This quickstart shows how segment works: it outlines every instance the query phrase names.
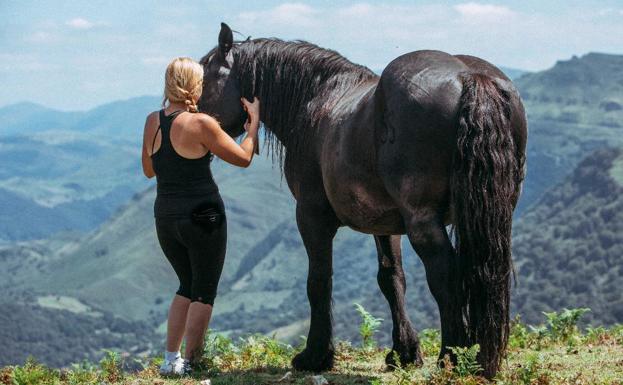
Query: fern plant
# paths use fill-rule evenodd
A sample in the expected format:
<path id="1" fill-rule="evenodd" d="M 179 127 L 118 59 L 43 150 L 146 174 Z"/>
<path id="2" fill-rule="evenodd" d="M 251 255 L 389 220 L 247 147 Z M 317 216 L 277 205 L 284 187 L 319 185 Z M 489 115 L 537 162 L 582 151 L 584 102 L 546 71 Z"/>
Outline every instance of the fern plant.
<path id="1" fill-rule="evenodd" d="M 51 384 L 58 383 L 59 380 L 57 371 L 51 369 L 41 364 L 39 364 L 33 356 L 28 356 L 28 357 L 25 363 L 22 367 L 16 366 L 12 374 L 12 382 L 7 382 L 17 385 L 35 385 L 48 383 Z M 9 377 L 7 380 L 11 380 Z"/>
<path id="2" fill-rule="evenodd" d="M 518 379 L 522 384 L 526 385 L 530 385 L 534 383 L 541 373 L 539 372 L 541 368 L 540 363 L 544 361 L 543 355 L 539 353 L 534 352 L 527 356 L 524 364 L 519 366 L 518 371 Z"/>
<path id="3" fill-rule="evenodd" d="M 469 347 L 450 347 L 450 349 L 456 357 L 456 364 L 454 368 L 457 375 L 461 377 L 465 377 L 471 375 L 476 375 L 483 370 L 480 365 L 477 361 L 477 356 L 480 349 L 479 343 Z"/>
<path id="4" fill-rule="evenodd" d="M 437 354 L 440 349 L 441 341 L 441 334 L 439 329 L 424 329 L 419 333 L 420 346 L 424 355 L 428 356 L 432 356 Z"/>
<path id="5" fill-rule="evenodd" d="M 359 328 L 359 332 L 362 338 L 362 346 L 366 349 L 371 349 L 376 347 L 376 342 L 373 337 L 374 334 L 378 329 L 383 319 L 379 318 L 376 318 L 364 309 L 362 305 L 355 303 L 355 307 L 357 311 L 361 317 L 361 323 Z"/>
<path id="6" fill-rule="evenodd" d="M 529 325 L 530 331 L 534 341 L 536 344 L 535 349 L 540 350 L 546 346 L 550 339 L 550 332 L 547 327 L 543 325 L 536 326 Z"/>
<path id="7" fill-rule="evenodd" d="M 124 376 L 123 377 L 122 364 L 120 354 L 114 351 L 110 350 L 105 350 L 106 356 L 99 362 L 100 366 L 102 378 L 105 381 L 112 383 L 122 380 Z"/>
<path id="8" fill-rule="evenodd" d="M 509 347 L 517 349 L 520 348 L 524 348 L 528 345 L 529 339 L 529 332 L 526 326 L 522 323 L 519 315 L 517 315 L 511 322 L 509 339 L 508 342 Z"/>
<path id="9" fill-rule="evenodd" d="M 572 337 L 576 336 L 578 333 L 577 323 L 582 315 L 591 310 L 589 308 L 565 309 L 559 314 L 556 312 L 542 312 L 546 316 L 552 339 L 562 342 L 571 342 Z"/>

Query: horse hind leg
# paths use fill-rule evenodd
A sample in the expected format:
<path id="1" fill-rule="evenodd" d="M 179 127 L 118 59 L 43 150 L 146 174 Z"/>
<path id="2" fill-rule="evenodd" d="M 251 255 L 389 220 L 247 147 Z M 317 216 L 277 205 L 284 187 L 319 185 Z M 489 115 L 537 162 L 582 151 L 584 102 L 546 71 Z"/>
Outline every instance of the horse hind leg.
<path id="1" fill-rule="evenodd" d="M 456 266 L 455 260 L 457 257 L 442 220 L 435 215 L 424 215 L 420 212 L 417 216 L 413 215 L 406 220 L 408 237 L 412 246 L 422 261 L 425 267 L 427 282 L 433 296 L 438 304 L 441 324 L 441 347 L 438 364 L 443 365 L 443 360 L 446 353 L 453 362 L 455 358 L 449 348 L 456 346 L 464 346 L 468 344 L 467 330 L 462 318 L 461 305 L 465 300 L 452 266 Z"/>
<path id="2" fill-rule="evenodd" d="M 391 310 L 393 326 L 392 332 L 393 348 L 387 355 L 385 361 L 390 369 L 398 365 L 405 366 L 412 363 L 421 367 L 423 363 L 419 340 L 416 332 L 406 311 L 405 302 L 406 283 L 402 263 L 400 240 L 400 235 L 374 235 L 378 257 L 378 269 L 377 280 L 380 288 L 388 302 Z M 395 362 L 395 353 L 399 356 L 400 363 Z"/>

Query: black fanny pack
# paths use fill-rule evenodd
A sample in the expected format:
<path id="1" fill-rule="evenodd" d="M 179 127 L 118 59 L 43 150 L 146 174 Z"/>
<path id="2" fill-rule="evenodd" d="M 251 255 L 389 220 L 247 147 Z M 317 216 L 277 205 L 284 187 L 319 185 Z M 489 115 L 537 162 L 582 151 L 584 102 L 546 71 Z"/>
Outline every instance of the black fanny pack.
<path id="1" fill-rule="evenodd" d="M 192 222 L 203 227 L 207 229 L 214 229 L 220 226 L 223 220 L 224 215 L 225 215 L 220 206 L 213 204 L 201 204 L 192 210 L 191 217 Z"/>

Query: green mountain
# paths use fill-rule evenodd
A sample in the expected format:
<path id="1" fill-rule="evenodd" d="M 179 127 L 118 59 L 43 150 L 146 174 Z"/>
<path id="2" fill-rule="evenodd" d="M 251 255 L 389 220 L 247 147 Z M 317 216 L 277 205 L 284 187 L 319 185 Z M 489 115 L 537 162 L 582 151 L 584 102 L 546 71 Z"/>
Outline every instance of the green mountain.
<path id="1" fill-rule="evenodd" d="M 69 230 L 89 231 L 101 224 L 122 204 L 126 202 L 135 192 L 144 189 L 147 185 L 140 168 L 140 146 L 127 140 L 111 139 L 107 136 L 65 131 L 45 131 L 23 136 L 0 136 L 0 232 L 0 241 L 20 240 L 47 237 L 58 231 Z"/>
<path id="2" fill-rule="evenodd" d="M 142 96 L 105 104 L 87 111 L 57 111 L 37 104 L 25 102 L 9 105 L 0 108 L 1 136 L 18 135 L 28 135 L 38 132 L 55 130 L 60 131 L 87 132 L 93 134 L 105 135 L 112 139 L 124 139 L 133 143 L 140 142 L 146 115 L 150 112 L 158 109 L 161 99 L 155 96 Z"/>
<path id="3" fill-rule="evenodd" d="M 157 97 L 141 97 L 112 103 L 83 112 L 64 112 L 52 110 L 30 103 L 20 103 L 0 108 L 0 162 L 3 166 L 0 170 L 0 242 L 31 239 L 46 237 L 59 231 L 72 230 L 90 231 L 106 220 L 115 210 L 135 193 L 144 189 L 147 185 L 140 168 L 140 147 L 145 116 L 157 107 Z"/>
<path id="4" fill-rule="evenodd" d="M 54 303 L 63 302 L 63 297 L 48 296 L 41 299 L 41 304 L 29 302 L 23 296 L 17 301 L 4 300 L 0 304 L 3 310 L 0 314 L 0 339 L 3 344 L 3 352 L 0 356 L 0 366 L 22 363 L 30 356 L 36 357 L 37 361 L 56 367 L 65 366 L 84 361 L 98 361 L 104 354 L 106 349 L 115 350 L 121 349 L 135 356 L 149 352 L 158 351 L 162 342 L 160 336 L 153 332 L 153 326 L 143 321 L 128 321 L 106 311 L 94 311 L 89 308 L 87 312 L 81 312 L 75 309 L 54 308 Z"/>
<path id="5" fill-rule="evenodd" d="M 527 161 L 528 173 L 518 211 L 520 213 L 533 203 L 549 188 L 562 180 L 581 160 L 597 149 L 606 146 L 623 146 L 623 110 L 616 105 L 623 105 L 623 55 L 616 55 L 591 53 L 579 58 L 575 57 L 569 60 L 557 62 L 555 66 L 545 71 L 525 74 L 514 81 L 524 101 L 528 117 L 528 156 Z"/>
<path id="6" fill-rule="evenodd" d="M 49 130 L 70 127 L 84 114 L 81 112 L 66 112 L 54 110 L 34 103 L 26 102 L 22 102 L 1 107 L 0 110 L 0 120 L 2 124 L 0 135 L 4 136 L 13 135 L 26 135 Z"/>
<path id="7" fill-rule="evenodd" d="M 616 128 L 623 128 L 623 55 L 618 55 L 598 53 L 590 53 L 580 57 L 573 56 L 570 60 L 558 61 L 553 68 L 541 72 L 525 74 L 516 80 L 530 118 L 536 118 L 583 125 L 597 125 Z"/>
<path id="8" fill-rule="evenodd" d="M 515 310 L 529 322 L 538 322 L 540 311 L 576 307 L 589 307 L 593 311 L 585 316 L 589 321 L 610 324 L 623 322 L 623 296 L 620 289 L 623 284 L 623 149 L 606 148 L 598 151 L 582 161 L 576 169 L 560 184 L 546 193 L 518 222 L 514 229 L 514 252 L 517 267 L 518 283 L 514 297 Z"/>
<path id="9" fill-rule="evenodd" d="M 512 80 L 514 81 L 524 75 L 529 73 L 530 72 L 523 70 L 514 68 L 506 67 L 502 67 L 499 67 L 502 72 Z"/>

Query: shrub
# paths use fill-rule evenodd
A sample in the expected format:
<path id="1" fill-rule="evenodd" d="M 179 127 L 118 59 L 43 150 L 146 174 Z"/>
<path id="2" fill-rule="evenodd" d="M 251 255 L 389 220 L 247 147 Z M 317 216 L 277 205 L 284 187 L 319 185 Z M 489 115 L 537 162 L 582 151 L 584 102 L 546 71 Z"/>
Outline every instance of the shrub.
<path id="1" fill-rule="evenodd" d="M 420 332 L 419 338 L 420 342 L 420 346 L 424 355 L 428 356 L 432 356 L 437 355 L 439 351 L 441 346 L 441 335 L 440 330 L 436 329 L 425 329 Z"/>
<path id="2" fill-rule="evenodd" d="M 600 343 L 608 339 L 609 335 L 608 330 L 601 326 L 593 328 L 589 326 L 586 329 L 585 341 L 588 343 Z"/>
<path id="3" fill-rule="evenodd" d="M 529 324 L 529 327 L 531 332 L 530 341 L 534 343 L 536 350 L 539 350 L 546 346 L 550 340 L 550 332 L 546 326 L 542 325 L 536 327 Z"/>
<path id="4" fill-rule="evenodd" d="M 450 349 L 456 357 L 456 364 L 454 368 L 455 372 L 461 377 L 465 377 L 471 375 L 476 375 L 483 370 L 480 365 L 477 361 L 477 355 L 480 349 L 479 343 L 469 347 L 450 347 Z"/>
<path id="5" fill-rule="evenodd" d="M 559 314 L 556 312 L 542 312 L 546 317 L 552 339 L 565 343 L 573 343 L 573 338 L 579 334 L 577 323 L 581 316 L 591 310 L 588 308 L 578 308 L 576 309 L 565 309 Z"/>
<path id="6" fill-rule="evenodd" d="M 359 304 L 355 302 L 355 306 L 357 311 L 361 317 L 361 323 L 359 328 L 359 332 L 362 338 L 362 346 L 367 349 L 371 349 L 376 347 L 376 342 L 373 338 L 374 333 L 377 331 L 383 319 L 373 317 L 370 313 L 369 313 Z"/>
<path id="7" fill-rule="evenodd" d="M 508 343 L 510 348 L 524 348 L 528 345 L 530 337 L 530 333 L 525 325 L 521 323 L 521 319 L 518 314 L 511 322 L 510 332 L 509 339 Z"/>
<path id="8" fill-rule="evenodd" d="M 22 367 L 16 367 L 13 371 L 13 384 L 18 385 L 28 385 L 51 384 L 59 383 L 59 376 L 58 371 L 48 368 L 36 362 L 36 360 L 30 355 Z"/>
<path id="9" fill-rule="evenodd" d="M 123 379 L 122 363 L 121 362 L 120 355 L 116 352 L 110 350 L 106 350 L 106 355 L 100 362 L 101 375 L 103 380 L 113 383 L 117 382 Z"/>

